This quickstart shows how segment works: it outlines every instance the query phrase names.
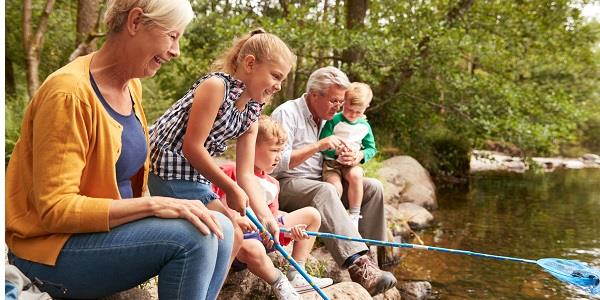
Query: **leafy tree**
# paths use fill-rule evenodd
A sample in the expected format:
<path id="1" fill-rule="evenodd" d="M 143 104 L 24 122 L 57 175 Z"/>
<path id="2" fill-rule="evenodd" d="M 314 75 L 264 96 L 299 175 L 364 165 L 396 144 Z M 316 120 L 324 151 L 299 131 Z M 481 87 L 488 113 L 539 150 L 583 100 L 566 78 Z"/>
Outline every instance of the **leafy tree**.
<path id="1" fill-rule="evenodd" d="M 278 35 L 294 49 L 298 59 L 283 88 L 267 111 L 286 100 L 296 98 L 304 92 L 307 77 L 318 67 L 334 65 L 347 72 L 352 80 L 366 82 L 373 88 L 375 97 L 367 113 L 381 148 L 394 147 L 425 162 L 432 162 L 427 168 L 449 174 L 448 166 L 464 166 L 464 155 L 457 152 L 483 146 L 485 141 L 492 140 L 515 144 L 527 155 L 557 154 L 565 143 L 593 149 L 593 134 L 600 107 L 598 65 L 600 58 L 598 53 L 599 27 L 597 23 L 585 23 L 576 4 L 587 1 L 543 1 L 462 0 L 400 1 L 328 0 L 324 1 L 284 0 L 275 1 L 197 0 L 192 2 L 197 17 L 187 29 L 181 41 L 182 56 L 162 68 L 155 77 L 144 80 L 144 107 L 151 122 L 191 86 L 192 82 L 210 69 L 211 61 L 237 37 L 256 27 L 262 27 Z M 77 2 L 58 0 L 49 19 L 45 45 L 41 52 L 40 79 L 66 63 L 73 49 L 64 50 L 65 45 L 76 45 Z M 6 1 L 7 38 L 6 60 L 13 66 L 14 90 L 17 95 L 23 95 L 25 67 L 20 24 L 21 1 Z M 32 0 L 34 11 L 40 12 L 43 0 Z M 443 161 L 449 153 L 455 153 L 460 162 Z"/>

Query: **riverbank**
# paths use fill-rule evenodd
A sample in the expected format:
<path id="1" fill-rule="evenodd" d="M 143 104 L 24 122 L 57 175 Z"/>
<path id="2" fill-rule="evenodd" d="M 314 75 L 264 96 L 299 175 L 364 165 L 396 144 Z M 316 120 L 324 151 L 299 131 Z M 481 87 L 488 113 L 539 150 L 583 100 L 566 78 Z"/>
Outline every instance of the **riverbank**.
<path id="1" fill-rule="evenodd" d="M 600 156 L 596 154 L 586 154 L 578 158 L 550 157 L 538 157 L 526 158 L 515 156 L 511 156 L 500 152 L 483 150 L 473 150 L 471 155 L 470 164 L 470 173 L 485 171 L 505 171 L 521 173 L 533 168 L 537 170 L 541 170 L 545 172 L 551 172 L 557 169 L 573 169 L 596 168 L 600 168 Z"/>

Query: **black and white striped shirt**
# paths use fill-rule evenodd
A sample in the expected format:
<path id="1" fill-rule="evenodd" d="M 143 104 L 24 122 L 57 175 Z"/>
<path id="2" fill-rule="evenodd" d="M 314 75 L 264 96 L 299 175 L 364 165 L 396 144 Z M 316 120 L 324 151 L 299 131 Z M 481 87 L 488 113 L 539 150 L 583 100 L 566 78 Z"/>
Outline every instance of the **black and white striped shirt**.
<path id="1" fill-rule="evenodd" d="M 195 91 L 199 84 L 211 77 L 221 78 L 225 84 L 224 100 L 218 112 L 211 130 L 204 144 L 211 156 L 218 156 L 224 153 L 227 148 L 226 141 L 237 138 L 247 131 L 252 124 L 258 120 L 264 105 L 252 99 L 247 103 L 243 111 L 239 111 L 235 106 L 235 102 L 241 95 L 245 88 L 245 84 L 225 73 L 218 72 L 208 74 L 197 80 L 184 96 L 171 106 L 150 128 L 150 155 L 152 172 L 165 180 L 171 180 L 176 179 L 194 181 L 208 184 L 210 182 L 197 171 L 183 155 L 183 137 L 186 131 Z"/>

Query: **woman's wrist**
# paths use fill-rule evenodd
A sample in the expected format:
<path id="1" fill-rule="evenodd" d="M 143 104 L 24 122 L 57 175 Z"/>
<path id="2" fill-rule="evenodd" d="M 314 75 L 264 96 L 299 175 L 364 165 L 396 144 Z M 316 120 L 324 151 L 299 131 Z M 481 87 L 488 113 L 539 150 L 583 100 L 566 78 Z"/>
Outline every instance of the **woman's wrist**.
<path id="1" fill-rule="evenodd" d="M 156 213 L 159 209 L 159 203 L 158 198 L 160 197 L 154 196 L 148 196 L 150 197 L 145 197 L 141 198 L 145 201 L 143 201 L 144 205 L 143 206 L 145 209 L 146 214 L 150 216 L 156 216 Z"/>

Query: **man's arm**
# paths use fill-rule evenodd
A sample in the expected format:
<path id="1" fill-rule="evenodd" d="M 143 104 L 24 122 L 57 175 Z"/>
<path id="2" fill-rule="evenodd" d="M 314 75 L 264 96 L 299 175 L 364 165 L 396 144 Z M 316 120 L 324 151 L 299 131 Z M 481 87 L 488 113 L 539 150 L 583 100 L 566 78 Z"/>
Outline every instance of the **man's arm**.
<path id="1" fill-rule="evenodd" d="M 279 106 L 272 114 L 271 118 L 278 122 L 283 126 L 287 133 L 288 139 L 283 151 L 281 161 L 273 173 L 276 173 L 297 167 L 317 152 L 327 150 L 334 150 L 343 143 L 341 140 L 334 136 L 329 137 L 297 149 L 293 149 L 293 145 L 295 138 L 296 129 L 298 128 L 297 119 L 293 114 L 286 111 L 286 107 Z"/>

